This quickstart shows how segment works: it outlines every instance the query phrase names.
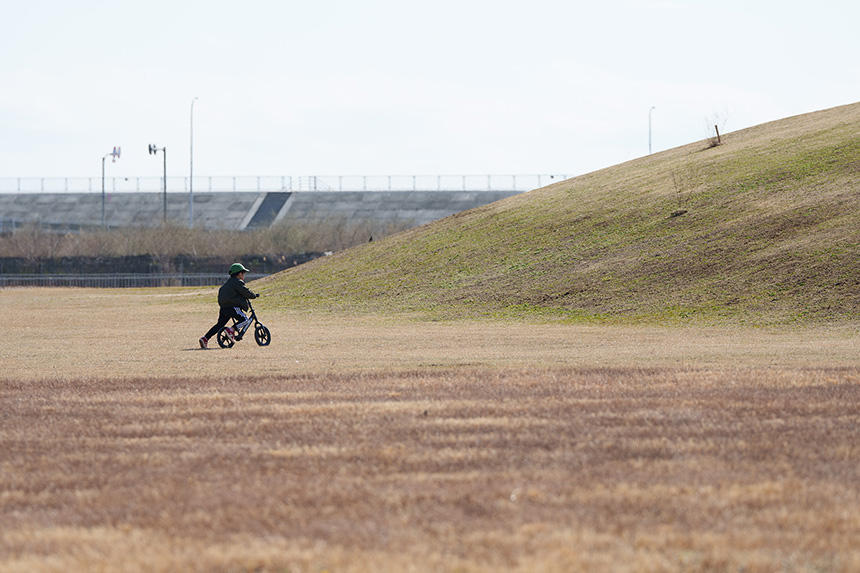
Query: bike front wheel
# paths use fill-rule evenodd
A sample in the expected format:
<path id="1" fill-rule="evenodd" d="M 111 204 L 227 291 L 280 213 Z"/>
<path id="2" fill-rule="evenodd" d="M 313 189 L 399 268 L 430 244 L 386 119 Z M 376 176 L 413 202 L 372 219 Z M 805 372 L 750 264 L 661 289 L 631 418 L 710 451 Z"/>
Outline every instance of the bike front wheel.
<path id="1" fill-rule="evenodd" d="M 258 324 L 255 328 L 254 336 L 256 341 L 259 346 L 268 346 L 271 340 L 270 332 L 268 328 L 260 324 Z"/>

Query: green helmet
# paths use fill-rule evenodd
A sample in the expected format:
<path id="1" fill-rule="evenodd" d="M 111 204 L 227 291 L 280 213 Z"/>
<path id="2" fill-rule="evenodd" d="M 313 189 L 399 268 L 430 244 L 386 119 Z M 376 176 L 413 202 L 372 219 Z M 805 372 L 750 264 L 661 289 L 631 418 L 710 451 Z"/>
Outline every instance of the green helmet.
<path id="1" fill-rule="evenodd" d="M 234 263 L 230 266 L 229 273 L 231 276 L 240 272 L 250 272 L 249 269 L 245 268 L 241 263 Z"/>

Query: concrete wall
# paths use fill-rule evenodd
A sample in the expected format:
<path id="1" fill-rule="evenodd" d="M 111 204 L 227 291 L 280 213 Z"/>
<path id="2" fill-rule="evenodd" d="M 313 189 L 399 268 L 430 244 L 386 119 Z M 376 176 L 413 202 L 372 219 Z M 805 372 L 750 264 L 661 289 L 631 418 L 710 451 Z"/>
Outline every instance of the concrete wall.
<path id="1" fill-rule="evenodd" d="M 402 226 L 418 226 L 469 209 L 517 194 L 513 191 L 392 191 L 388 192 L 248 192 L 194 193 L 194 223 L 197 227 L 234 230 L 266 227 L 277 222 L 319 222 L 347 220 L 351 222 L 366 221 L 376 228 L 390 223 Z M 102 194 L 0 194 L 0 225 L 35 223 L 62 228 L 85 228 L 101 226 Z M 157 226 L 163 221 L 163 195 L 159 193 L 118 193 L 106 195 L 104 203 L 106 224 L 111 227 Z M 167 217 L 170 222 L 183 225 L 188 224 L 188 195 L 168 193 Z"/>
<path id="2" fill-rule="evenodd" d="M 293 193 L 276 220 L 295 221 L 316 221 L 321 222 L 334 219 L 365 220 L 380 223 L 405 223 L 411 226 L 418 226 L 469 209 L 490 203 L 516 194 L 515 192 L 449 191 L 393 191 L 391 192 L 336 192 L 314 193 Z"/>
<path id="3" fill-rule="evenodd" d="M 0 220 L 42 224 L 60 227 L 97 227 L 101 225 L 102 209 L 102 194 L 77 194 L 55 193 L 51 194 L 0 194 Z M 120 193 L 106 195 L 104 203 L 106 224 L 111 227 L 137 227 L 158 226 L 163 220 L 163 195 L 159 193 Z M 195 225 L 210 228 L 236 229 L 261 195 L 256 193 L 210 193 L 194 195 L 194 213 Z M 168 194 L 167 215 L 169 221 L 183 225 L 187 224 L 189 210 L 187 194 Z"/>

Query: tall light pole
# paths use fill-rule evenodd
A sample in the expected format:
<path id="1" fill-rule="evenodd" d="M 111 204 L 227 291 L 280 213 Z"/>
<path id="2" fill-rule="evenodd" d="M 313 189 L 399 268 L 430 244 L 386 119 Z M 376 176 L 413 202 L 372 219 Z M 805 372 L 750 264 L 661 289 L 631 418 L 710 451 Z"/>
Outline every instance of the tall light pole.
<path id="1" fill-rule="evenodd" d="M 112 163 L 115 163 L 121 154 L 121 147 L 114 146 L 112 151 L 102 157 L 102 190 L 101 213 L 101 223 L 103 228 L 106 228 L 105 205 L 105 160 L 108 156 L 112 156 Z"/>
<path id="2" fill-rule="evenodd" d="M 159 148 L 153 144 L 148 145 L 148 151 L 150 155 L 156 155 L 159 150 L 163 153 L 163 223 L 167 224 L 167 187 L 166 164 L 166 146 Z"/>
<path id="3" fill-rule="evenodd" d="M 653 111 L 657 107 L 651 106 L 649 110 L 649 129 L 648 142 L 649 156 L 652 152 L 652 122 L 651 115 Z"/>
<path id="4" fill-rule="evenodd" d="M 193 228 L 193 148 L 194 139 L 193 134 L 194 112 L 194 104 L 199 98 L 195 96 L 191 101 L 190 122 L 190 165 L 189 188 L 189 228 Z"/>

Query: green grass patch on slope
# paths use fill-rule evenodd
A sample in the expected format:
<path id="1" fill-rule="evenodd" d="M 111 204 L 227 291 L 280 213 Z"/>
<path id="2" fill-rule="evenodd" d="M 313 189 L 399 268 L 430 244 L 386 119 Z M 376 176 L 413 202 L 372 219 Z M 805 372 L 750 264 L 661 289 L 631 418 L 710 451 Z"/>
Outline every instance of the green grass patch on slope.
<path id="1" fill-rule="evenodd" d="M 426 317 L 443 319 L 471 316 L 605 322 L 701 321 L 761 324 L 858 320 L 860 309 L 860 103 L 761 125 L 725 136 L 723 145 L 711 148 L 701 142 L 638 159 L 475 209 L 286 271 L 261 282 L 258 288 L 282 305 L 370 312 L 417 312 Z"/>

